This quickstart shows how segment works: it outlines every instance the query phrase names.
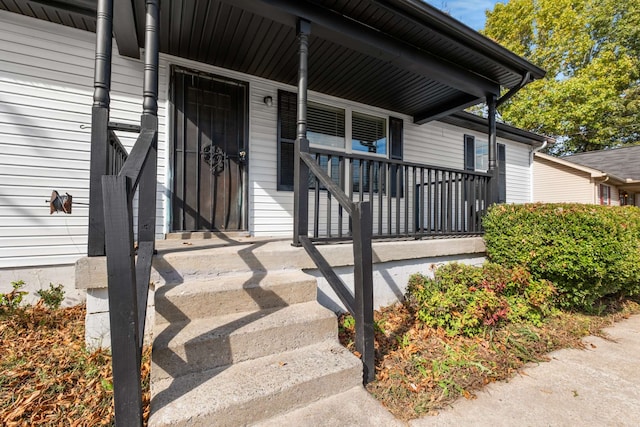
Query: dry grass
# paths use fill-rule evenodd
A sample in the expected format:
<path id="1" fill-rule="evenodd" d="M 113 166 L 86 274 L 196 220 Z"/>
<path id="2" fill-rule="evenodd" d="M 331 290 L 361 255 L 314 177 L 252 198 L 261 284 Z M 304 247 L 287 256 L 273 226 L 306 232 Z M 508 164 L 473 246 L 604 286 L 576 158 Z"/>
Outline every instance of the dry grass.
<path id="1" fill-rule="evenodd" d="M 547 360 L 546 354 L 556 349 L 582 346 L 581 338 L 588 335 L 601 335 L 601 329 L 640 311 L 640 305 L 632 301 L 618 302 L 609 303 L 601 315 L 593 316 L 577 313 L 561 313 L 540 327 L 512 324 L 504 328 L 488 332 L 483 336 L 471 338 L 447 336 L 442 330 L 424 327 L 407 306 L 400 303 L 375 312 L 376 330 L 376 380 L 367 386 L 368 390 L 398 418 L 406 420 L 426 415 L 435 415 L 441 409 L 461 397 L 472 399 L 475 391 L 492 382 L 510 378 L 526 363 Z M 340 339 L 349 349 L 354 350 L 352 318 L 342 316 L 340 320 Z"/>
<path id="2" fill-rule="evenodd" d="M 48 310 L 40 304 L 32 307 L 20 308 L 14 313 L 0 317 L 0 426 L 89 426 L 113 425 L 113 391 L 110 352 L 103 350 L 88 352 L 84 345 L 84 326 L 85 306 L 54 310 Z M 146 350 L 144 359 L 143 374 L 145 420 L 149 412 L 149 394 L 150 350 Z"/>

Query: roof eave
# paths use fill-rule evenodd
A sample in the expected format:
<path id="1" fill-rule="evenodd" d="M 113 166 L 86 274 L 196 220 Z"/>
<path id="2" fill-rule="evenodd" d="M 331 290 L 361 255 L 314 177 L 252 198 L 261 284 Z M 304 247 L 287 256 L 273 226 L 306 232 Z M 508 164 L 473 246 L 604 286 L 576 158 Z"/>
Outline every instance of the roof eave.
<path id="1" fill-rule="evenodd" d="M 413 14 L 417 18 L 422 19 L 430 24 L 434 28 L 456 37 L 469 46 L 480 51 L 495 60 L 513 68 L 520 69 L 523 76 L 527 71 L 531 73 L 533 79 L 541 79 L 546 75 L 546 71 L 471 28 L 453 18 L 449 15 L 430 5 L 420 0 L 390 0 L 390 2 Z"/>

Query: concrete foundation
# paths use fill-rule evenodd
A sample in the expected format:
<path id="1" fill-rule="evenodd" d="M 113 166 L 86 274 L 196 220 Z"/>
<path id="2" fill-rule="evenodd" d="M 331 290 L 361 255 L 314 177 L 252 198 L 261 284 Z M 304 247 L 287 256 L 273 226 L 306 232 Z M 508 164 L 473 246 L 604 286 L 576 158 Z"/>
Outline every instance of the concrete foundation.
<path id="1" fill-rule="evenodd" d="M 452 262 L 458 262 L 473 265 L 481 265 L 485 260 L 484 254 L 463 254 L 465 255 L 445 256 L 393 261 L 374 264 L 373 272 L 374 292 L 374 308 L 384 307 L 403 300 L 409 278 L 412 274 L 419 273 L 432 277 L 434 269 L 439 265 Z M 347 311 L 329 284 L 318 269 L 304 270 L 318 279 L 318 300 L 321 304 L 335 312 L 339 313 Z M 336 267 L 335 271 L 353 294 L 354 289 L 353 266 Z"/>
<path id="2" fill-rule="evenodd" d="M 89 349 L 106 348 L 110 348 L 109 300 L 108 296 L 108 292 L 106 288 L 93 288 L 86 290 L 86 304 L 87 308 L 85 322 L 85 340 L 86 344 Z M 145 344 L 151 344 L 152 331 L 155 319 L 154 292 L 153 284 L 150 288 L 148 300 L 145 327 Z"/>
<path id="3" fill-rule="evenodd" d="M 49 284 L 57 285 L 62 284 L 65 295 L 63 306 L 73 306 L 84 302 L 86 293 L 84 289 L 77 289 L 75 285 L 75 265 L 69 265 L 7 268 L 0 269 L 0 293 L 6 293 L 12 290 L 12 282 L 23 280 L 25 284 L 22 290 L 28 292 L 23 301 L 27 303 L 33 304 L 37 302 L 39 298 L 35 293 L 41 289 L 49 289 Z"/>

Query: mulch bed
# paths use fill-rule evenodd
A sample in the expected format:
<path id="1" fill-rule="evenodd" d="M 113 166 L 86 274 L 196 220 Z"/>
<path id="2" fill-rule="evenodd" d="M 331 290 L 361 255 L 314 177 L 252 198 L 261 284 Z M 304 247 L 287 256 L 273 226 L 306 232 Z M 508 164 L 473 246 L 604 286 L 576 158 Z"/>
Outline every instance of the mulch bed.
<path id="1" fill-rule="evenodd" d="M 640 306 L 633 301 L 622 302 L 612 302 L 607 313 L 602 316 L 592 316 L 576 313 L 560 313 L 541 327 L 512 324 L 500 329 L 487 331 L 486 335 L 472 338 L 460 336 L 448 337 L 443 330 L 426 327 L 414 315 L 408 306 L 398 304 L 375 311 L 376 380 L 367 385 L 367 389 L 398 418 L 407 420 L 426 415 L 437 415 L 438 411 L 448 406 L 459 398 L 474 399 L 474 393 L 490 382 L 511 379 L 527 362 L 539 362 L 547 360 L 546 354 L 556 349 L 583 346 L 581 338 L 588 335 L 601 335 L 600 329 L 640 311 Z M 340 342 L 355 353 L 353 320 L 349 319 L 345 328 L 345 314 L 340 319 Z"/>
<path id="2" fill-rule="evenodd" d="M 13 314 L 0 316 L 0 425 L 9 427 L 42 425 L 53 426 L 96 426 L 113 425 L 114 420 L 111 357 L 109 352 L 101 349 L 91 352 L 86 350 L 84 343 L 85 306 L 79 306 L 55 310 L 51 310 L 39 305 L 19 309 Z M 150 350 L 146 350 L 142 370 L 144 391 L 145 421 L 148 417 L 150 395 L 149 390 Z"/>

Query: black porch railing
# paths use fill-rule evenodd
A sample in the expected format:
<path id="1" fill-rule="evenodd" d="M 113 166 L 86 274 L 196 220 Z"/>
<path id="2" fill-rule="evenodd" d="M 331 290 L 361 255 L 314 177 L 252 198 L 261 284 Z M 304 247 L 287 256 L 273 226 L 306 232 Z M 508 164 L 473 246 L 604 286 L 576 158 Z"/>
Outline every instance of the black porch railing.
<path id="1" fill-rule="evenodd" d="M 113 371 L 115 412 L 117 425 L 141 425 L 142 415 L 141 360 L 152 259 L 154 250 L 155 234 L 140 229 L 155 224 L 155 213 L 143 208 L 142 202 L 138 211 L 138 238 L 137 259 L 134 243 L 133 220 L 133 201 L 136 190 L 140 187 L 139 201 L 155 198 L 155 161 L 157 138 L 157 130 L 147 125 L 142 130 L 130 154 L 117 175 L 107 175 L 102 177 L 105 223 L 105 235 L 108 281 L 111 340 Z M 145 173 L 149 168 L 153 174 Z"/>
<path id="2" fill-rule="evenodd" d="M 363 364 L 363 381 L 365 384 L 375 379 L 372 258 L 371 233 L 372 226 L 371 205 L 369 201 L 353 201 L 332 179 L 309 152 L 309 142 L 307 138 L 307 102 L 308 52 L 311 23 L 299 18 L 297 26 L 299 50 L 297 132 L 294 155 L 294 228 L 293 244 L 303 246 L 344 305 L 354 315 L 356 332 L 355 337 L 356 350 L 360 353 Z M 354 290 L 353 295 L 309 238 L 309 198 L 308 185 L 310 176 L 320 184 L 339 204 L 341 211 L 346 212 L 350 219 L 354 261 Z"/>
<path id="3" fill-rule="evenodd" d="M 158 22 L 159 0 L 146 0 L 143 108 L 140 126 L 109 122 L 112 37 L 114 0 L 99 0 L 97 8 L 94 89 L 94 102 L 92 114 L 89 233 L 88 256 L 106 256 L 114 394 L 115 422 L 117 426 L 143 426 L 141 370 L 142 353 L 152 260 L 155 248 L 157 173 L 157 141 L 158 129 L 157 108 L 158 86 Z M 122 146 L 114 130 L 140 133 L 130 153 Z M 134 240 L 134 198 L 137 192 L 138 201 L 137 218 L 137 249 Z"/>
<path id="4" fill-rule="evenodd" d="M 420 238 L 477 235 L 483 232 L 481 220 L 488 206 L 489 184 L 490 174 L 460 170 L 340 152 L 318 148 L 310 148 L 314 163 L 330 177 L 332 183 L 346 193 L 349 201 L 370 203 L 372 214 L 372 235 L 373 239 L 398 238 Z M 335 197 L 319 179 L 310 179 L 310 196 L 309 223 L 313 225 L 310 234 L 313 241 L 340 241 L 352 236 L 352 225 L 350 219 L 345 215 L 343 205 L 335 202 Z"/>
<path id="5" fill-rule="evenodd" d="M 373 318 L 373 298 L 371 224 L 371 204 L 367 201 L 352 201 L 347 195 L 331 178 L 315 160 L 313 156 L 306 152 L 300 152 L 300 160 L 308 169 L 310 176 L 330 194 L 335 198 L 341 210 L 345 212 L 349 218 L 352 226 L 352 233 L 354 264 L 354 294 L 351 293 L 307 235 L 298 235 L 299 242 L 303 246 L 334 291 L 349 312 L 354 316 L 356 331 L 355 343 L 356 349 L 361 355 L 364 367 L 363 380 L 365 384 L 375 379 L 374 335 Z"/>

